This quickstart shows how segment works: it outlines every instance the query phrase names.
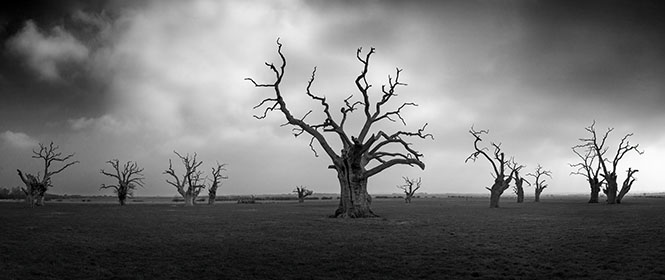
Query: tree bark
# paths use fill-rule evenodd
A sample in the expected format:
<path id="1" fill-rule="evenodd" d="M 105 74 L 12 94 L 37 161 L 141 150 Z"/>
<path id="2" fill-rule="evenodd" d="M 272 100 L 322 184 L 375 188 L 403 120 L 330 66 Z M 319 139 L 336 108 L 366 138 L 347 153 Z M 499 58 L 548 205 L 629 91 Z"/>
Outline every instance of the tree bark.
<path id="1" fill-rule="evenodd" d="M 598 178 L 594 178 L 589 180 L 590 187 L 591 191 L 590 195 L 590 199 L 587 203 L 599 203 L 599 193 L 601 189 L 601 184 L 598 180 Z"/>
<path id="2" fill-rule="evenodd" d="M 535 199 L 534 201 L 536 202 L 540 202 L 540 196 L 542 192 L 542 190 L 536 189 L 535 194 Z"/>
<path id="3" fill-rule="evenodd" d="M 617 183 L 617 178 L 616 174 L 610 174 L 606 179 L 607 183 L 607 187 L 605 191 L 604 191 L 607 197 L 607 203 L 610 204 L 614 204 L 616 203 L 617 191 L 618 188 Z"/>
<path id="4" fill-rule="evenodd" d="M 411 203 L 411 198 L 413 197 L 407 194 L 405 198 L 405 203 Z"/>
<path id="5" fill-rule="evenodd" d="M 340 202 L 338 208 L 331 217 L 350 218 L 378 217 L 370 210 L 371 198 L 367 191 L 367 178 L 363 176 L 361 169 L 346 168 L 343 166 L 341 167 L 336 167 L 338 174 L 338 179 L 340 183 Z"/>
<path id="6" fill-rule="evenodd" d="M 185 206 L 193 206 L 195 203 L 195 198 L 196 198 L 192 193 L 188 192 L 182 197 L 184 198 Z"/>
<path id="7" fill-rule="evenodd" d="M 209 192 L 208 205 L 213 205 L 215 203 L 216 197 L 216 192 Z"/>
<path id="8" fill-rule="evenodd" d="M 517 193 L 516 191 L 517 199 L 517 203 L 523 203 L 524 199 L 524 196 L 523 181 L 520 179 L 516 181 L 516 185 Z"/>
<path id="9" fill-rule="evenodd" d="M 490 197 L 490 208 L 499 208 L 499 203 L 500 197 L 503 193 L 508 187 L 508 183 L 503 179 L 501 178 L 497 178 L 491 188 L 487 188 L 489 189 L 491 194 Z"/>

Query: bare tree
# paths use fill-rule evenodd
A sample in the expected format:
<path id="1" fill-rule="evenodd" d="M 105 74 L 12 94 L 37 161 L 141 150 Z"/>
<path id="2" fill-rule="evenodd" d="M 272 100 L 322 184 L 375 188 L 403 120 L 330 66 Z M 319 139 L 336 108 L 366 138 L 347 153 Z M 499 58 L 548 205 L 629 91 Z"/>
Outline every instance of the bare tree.
<path id="1" fill-rule="evenodd" d="M 306 197 L 312 195 L 313 193 L 313 191 L 301 186 L 300 187 L 296 187 L 296 189 L 292 192 L 297 193 L 298 197 L 299 203 L 303 203 Z"/>
<path id="2" fill-rule="evenodd" d="M 517 203 L 523 203 L 524 199 L 524 191 L 523 184 L 525 181 L 528 185 L 532 185 L 527 180 L 521 177 L 520 176 L 519 172 L 522 168 L 526 168 L 523 164 L 518 166 L 517 162 L 515 162 L 513 158 L 511 161 L 508 165 L 514 175 L 512 176 L 515 180 L 515 185 L 513 188 L 513 190 L 517 197 Z"/>
<path id="3" fill-rule="evenodd" d="M 622 185 L 622 187 L 617 196 L 616 201 L 617 204 L 620 204 L 623 198 L 628 192 L 631 189 L 632 185 L 636 179 L 634 178 L 634 174 L 640 170 L 634 170 L 630 167 L 627 171 L 627 176 Z"/>
<path id="4" fill-rule="evenodd" d="M 176 173 L 172 166 L 171 158 L 169 161 L 169 168 L 162 173 L 172 176 L 173 180 L 166 179 L 166 182 L 175 187 L 180 195 L 184 198 L 186 206 L 193 206 L 201 190 L 206 186 L 201 182 L 206 179 L 201 178 L 203 172 L 197 169 L 204 163 L 196 159 L 197 155 L 196 152 L 192 157 L 188 154 L 184 156 L 180 155 L 177 151 L 173 151 L 180 159 L 185 168 L 185 171 L 181 179 Z"/>
<path id="5" fill-rule="evenodd" d="M 67 168 L 79 162 L 80 161 L 70 161 L 75 154 L 71 154 L 64 156 L 58 151 L 60 147 L 55 145 L 52 141 L 48 146 L 41 143 L 39 145 L 39 151 L 33 149 L 33 154 L 32 158 L 43 160 L 44 164 L 43 173 L 40 178 L 40 173 L 38 172 L 36 176 L 31 174 L 23 174 L 22 170 L 17 169 L 18 174 L 26 187 L 22 189 L 26 196 L 27 203 L 31 206 L 43 206 L 45 193 L 49 187 L 52 187 L 51 177 L 61 172 Z M 51 168 L 54 163 L 64 164 L 60 168 L 53 170 Z"/>
<path id="6" fill-rule="evenodd" d="M 209 193 L 208 204 L 211 205 L 215 203 L 216 198 L 217 190 L 222 183 L 221 179 L 222 180 L 228 179 L 228 176 L 225 176 L 220 173 L 227 170 L 225 168 L 226 164 L 221 164 L 218 162 L 216 167 L 212 168 L 212 173 L 213 177 L 211 181 L 211 185 L 209 189 Z"/>
<path id="7" fill-rule="evenodd" d="M 539 163 L 534 173 L 529 173 L 525 175 L 534 177 L 535 197 L 535 202 L 539 202 L 540 200 L 540 196 L 543 191 L 547 186 L 545 183 L 546 179 L 541 179 L 541 176 L 546 176 L 552 178 L 551 176 L 552 172 L 548 170 L 545 170 Z"/>
<path id="8" fill-rule="evenodd" d="M 590 193 L 590 198 L 588 203 L 599 203 L 599 193 L 605 180 L 599 178 L 599 175 L 601 166 L 599 160 L 594 164 L 594 160 L 601 158 L 603 154 L 608 150 L 605 148 L 601 153 L 601 157 L 597 157 L 595 150 L 587 145 L 579 145 L 572 147 L 573 151 L 582 161 L 574 164 L 568 164 L 572 167 L 578 167 L 576 171 L 570 173 L 570 175 L 579 175 L 584 176 L 589 184 L 591 192 Z M 586 148 L 585 153 L 580 153 L 579 148 Z"/>
<path id="9" fill-rule="evenodd" d="M 421 185 L 421 180 L 420 176 L 417 180 L 415 178 L 403 177 L 402 177 L 405 181 L 405 185 L 398 185 L 397 188 L 401 189 L 404 191 L 405 195 L 405 203 L 411 203 L 412 198 L 418 189 L 420 189 Z"/>
<path id="10" fill-rule="evenodd" d="M 117 194 L 120 205 L 125 205 L 127 196 L 131 197 L 135 188 L 139 186 L 143 187 L 143 182 L 144 178 L 142 173 L 144 169 L 139 167 L 136 162 L 129 161 L 125 163 L 121 170 L 119 159 L 114 159 L 106 162 L 113 167 L 114 171 L 108 172 L 104 170 L 99 170 L 102 174 L 116 179 L 118 183 L 115 185 L 108 185 L 102 184 L 101 189 L 106 189 L 113 188 L 115 193 Z"/>
<path id="11" fill-rule="evenodd" d="M 609 148 L 605 146 L 608 136 L 614 129 L 609 127 L 600 140 L 595 130 L 595 120 L 589 127 L 585 128 L 592 136 L 589 138 L 581 138 L 580 141 L 585 142 L 584 147 L 588 147 L 594 150 L 596 156 L 602 168 L 603 173 L 601 174 L 606 182 L 606 188 L 602 191 L 607 195 L 607 204 L 615 204 L 617 199 L 618 186 L 617 179 L 617 168 L 619 163 L 628 152 L 634 151 L 641 155 L 643 151 L 638 150 L 639 144 L 631 145 L 628 139 L 629 137 L 633 136 L 633 133 L 626 134 L 621 140 L 612 161 L 604 157 L 605 151 Z M 607 167 L 610 162 L 611 166 Z M 629 177 L 633 175 L 630 173 Z"/>
<path id="12" fill-rule="evenodd" d="M 482 141 L 481 136 L 483 134 L 488 134 L 489 130 L 484 130 L 476 131 L 472 126 L 469 132 L 475 138 L 474 143 L 474 147 L 475 151 L 464 161 L 474 160 L 474 163 L 477 159 L 481 155 L 489 161 L 492 166 L 493 170 L 492 176 L 494 177 L 494 184 L 490 187 L 486 187 L 490 192 L 490 208 L 498 208 L 500 197 L 509 186 L 510 182 L 513 178 L 515 171 L 514 169 L 508 176 L 505 175 L 506 167 L 509 163 L 505 159 L 505 154 L 501 151 L 500 144 L 490 143 L 494 148 L 493 156 L 488 155 L 489 149 L 485 147 L 479 147 L 478 144 Z"/>
<path id="13" fill-rule="evenodd" d="M 409 137 L 426 138 L 433 138 L 431 134 L 423 133 L 427 124 L 415 132 L 403 131 L 387 133 L 382 130 L 371 132 L 374 125 L 386 120 L 395 122 L 397 118 L 405 125 L 401 109 L 418 105 L 411 102 L 404 103 L 395 110 L 387 111 L 383 108 L 396 94 L 397 87 L 407 85 L 399 80 L 401 71 L 398 67 L 394 79 L 388 75 L 388 84 L 381 87 L 382 94 L 376 102 L 370 102 L 369 84 L 366 77 L 371 56 L 375 51 L 374 47 L 362 58 L 362 48 L 357 49 L 356 57 L 362 65 L 362 70 L 355 80 L 355 84 L 361 96 L 360 100 L 352 101 L 352 95 L 344 99 L 344 106 L 340 109 L 341 117 L 339 121 L 334 118 L 327 98 L 312 93 L 312 85 L 315 79 L 316 67 L 314 69 L 307 85 L 305 93 L 308 97 L 321 104 L 324 120 L 319 123 L 311 123 L 304 120 L 313 110 L 306 112 L 302 118 L 296 118 L 287 106 L 280 87 L 285 73 L 286 59 L 282 52 L 282 45 L 277 39 L 278 51 L 282 63 L 279 67 L 271 63 L 264 63 L 275 75 L 275 82 L 267 84 L 259 84 L 251 78 L 245 78 L 258 87 L 265 87 L 274 89 L 274 96 L 262 100 L 254 109 L 266 106 L 261 116 L 254 116 L 258 119 L 264 119 L 268 112 L 278 110 L 283 114 L 287 121 L 284 125 L 292 125 L 295 137 L 306 133 L 312 137 L 309 146 L 317 157 L 318 155 L 314 147 L 314 140 L 318 143 L 332 161 L 329 168 L 337 171 L 341 194 L 339 206 L 332 217 L 376 217 L 370 208 L 371 198 L 367 191 L 367 183 L 369 178 L 392 166 L 399 165 L 417 166 L 424 170 L 425 165 L 421 160 L 422 154 L 412 148 L 405 139 Z M 364 114 L 364 120 L 357 135 L 351 137 L 345 128 L 347 117 L 356 110 L 361 110 Z M 325 138 L 330 133 L 341 142 L 341 152 L 337 153 L 331 144 L 331 138 Z M 404 150 L 404 152 L 393 152 L 398 149 Z"/>

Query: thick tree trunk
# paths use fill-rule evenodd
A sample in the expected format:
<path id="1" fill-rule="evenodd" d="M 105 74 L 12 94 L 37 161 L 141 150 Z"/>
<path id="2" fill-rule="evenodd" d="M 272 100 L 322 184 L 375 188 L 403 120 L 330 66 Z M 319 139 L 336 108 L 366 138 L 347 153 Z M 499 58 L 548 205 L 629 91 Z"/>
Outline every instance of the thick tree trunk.
<path id="1" fill-rule="evenodd" d="M 590 195 L 590 200 L 587 202 L 590 203 L 599 203 L 599 193 L 601 189 L 601 185 L 597 178 L 596 178 L 589 180 L 591 192 Z"/>
<path id="2" fill-rule="evenodd" d="M 348 169 L 341 167 L 343 168 L 336 168 L 338 172 L 338 177 L 341 191 L 339 207 L 331 217 L 352 218 L 356 218 L 377 217 L 370 208 L 371 198 L 367 191 L 367 179 L 359 172 L 353 173 L 349 167 Z"/>
<path id="3" fill-rule="evenodd" d="M 299 203 L 303 203 L 305 199 L 303 198 L 305 197 L 299 197 L 298 200 Z"/>
<path id="4" fill-rule="evenodd" d="M 524 190 L 521 183 L 516 185 L 517 189 L 517 203 L 523 203 L 524 199 Z"/>
<path id="5" fill-rule="evenodd" d="M 184 197 L 185 206 L 193 206 L 195 203 L 195 198 L 196 198 L 192 193 L 188 192 L 187 192 Z"/>
<path id="6" fill-rule="evenodd" d="M 540 202 L 540 196 L 542 192 L 542 190 L 540 190 L 536 189 L 535 194 L 535 200 L 533 201 L 538 202 Z"/>
<path id="7" fill-rule="evenodd" d="M 124 206 L 126 203 L 126 199 L 124 198 L 119 198 L 119 202 L 121 206 Z"/>
<path id="8" fill-rule="evenodd" d="M 405 203 L 411 203 L 411 200 L 412 196 L 408 195 L 406 195 L 405 199 Z"/>
<path id="9" fill-rule="evenodd" d="M 611 174 L 607 179 L 607 187 L 605 191 L 605 193 L 607 197 L 607 203 L 610 204 L 616 204 L 617 190 L 618 189 L 616 179 L 616 175 L 612 176 Z"/>
<path id="10" fill-rule="evenodd" d="M 34 200 L 34 204 L 37 206 L 43 206 L 44 204 L 45 193 L 39 193 Z"/>
<path id="11" fill-rule="evenodd" d="M 499 207 L 499 203 L 500 197 L 503 193 L 508 187 L 508 183 L 502 178 L 497 178 L 491 188 L 487 188 L 490 190 L 490 208 L 497 208 Z"/>
<path id="12" fill-rule="evenodd" d="M 216 197 L 216 193 L 214 193 L 210 192 L 209 195 L 208 201 L 208 205 L 213 205 L 215 203 Z"/>
<path id="13" fill-rule="evenodd" d="M 124 206 L 126 204 L 126 200 L 127 196 L 126 192 L 124 192 L 120 190 L 119 192 L 118 190 L 118 199 L 121 206 Z"/>
<path id="14" fill-rule="evenodd" d="M 26 203 L 31 207 L 34 207 L 35 205 L 35 198 L 32 194 L 26 193 L 26 197 L 25 199 Z"/>

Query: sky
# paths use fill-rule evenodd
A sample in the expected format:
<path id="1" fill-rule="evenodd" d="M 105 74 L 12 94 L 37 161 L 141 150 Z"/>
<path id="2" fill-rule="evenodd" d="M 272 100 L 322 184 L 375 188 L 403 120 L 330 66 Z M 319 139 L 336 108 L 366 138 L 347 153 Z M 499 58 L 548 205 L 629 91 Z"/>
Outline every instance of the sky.
<path id="1" fill-rule="evenodd" d="M 278 62 L 276 41 L 279 37 L 288 63 L 282 89 L 289 108 L 297 117 L 314 110 L 308 121 L 321 121 L 321 107 L 305 95 L 305 88 L 314 66 L 318 72 L 312 90 L 328 99 L 336 114 L 348 95 L 360 96 L 353 83 L 362 66 L 355 58 L 357 48 L 377 48 L 369 66 L 370 99 L 380 98 L 380 87 L 397 68 L 403 69 L 398 95 L 388 107 L 397 108 L 405 101 L 420 104 L 402 111 L 406 124 L 386 122 L 380 125 L 387 132 L 419 129 L 424 123 L 434 139 L 408 139 L 424 156 L 425 168 L 395 166 L 369 179 L 369 193 L 397 193 L 403 176 L 422 177 L 422 193 L 489 193 L 485 190 L 493 181 L 488 161 L 464 162 L 474 150 L 470 127 L 490 130 L 484 142 L 501 143 L 504 152 L 531 171 L 539 164 L 553 172 L 544 194 L 590 192 L 584 177 L 570 175 L 577 159 L 570 149 L 588 135 L 584 129 L 594 121 L 599 132 L 613 126 L 608 142 L 612 153 L 625 133 L 635 133 L 629 140 L 646 153 L 629 153 L 618 165 L 620 182 L 629 166 L 640 170 L 630 193 L 663 192 L 665 185 L 659 175 L 665 163 L 665 11 L 658 1 L 193 1 L 4 1 L 0 8 L 0 187 L 21 186 L 16 168 L 35 174 L 42 166 L 30 156 L 39 143 L 55 142 L 63 153 L 74 153 L 79 163 L 54 176 L 52 193 L 94 195 L 113 194 L 98 187 L 114 182 L 100 173 L 100 169 L 110 170 L 106 160 L 135 161 L 145 169 L 145 187 L 135 190 L 138 196 L 177 196 L 177 191 L 165 182 L 169 159 L 178 160 L 173 152 L 197 154 L 207 174 L 217 162 L 227 164 L 226 179 L 218 194 L 288 194 L 297 186 L 305 186 L 319 193 L 340 192 L 335 172 L 326 167 L 331 163 L 318 145 L 319 158 L 308 148 L 310 137 L 294 137 L 280 112 L 271 112 L 265 120 L 254 119 L 263 112 L 252 108 L 273 93 L 270 89 L 256 88 L 243 78 L 252 77 L 259 82 L 272 83 L 275 77 L 263 62 Z M 349 122 L 362 123 L 362 114 L 355 115 Z"/>

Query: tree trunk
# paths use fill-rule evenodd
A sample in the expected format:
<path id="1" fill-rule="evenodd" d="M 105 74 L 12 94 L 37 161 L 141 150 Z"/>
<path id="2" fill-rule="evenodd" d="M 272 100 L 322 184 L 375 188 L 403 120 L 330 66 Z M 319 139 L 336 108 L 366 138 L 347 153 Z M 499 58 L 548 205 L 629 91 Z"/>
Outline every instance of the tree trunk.
<path id="1" fill-rule="evenodd" d="M 35 205 L 35 197 L 32 195 L 34 194 L 26 193 L 26 197 L 25 200 L 27 204 L 31 207 L 34 207 Z"/>
<path id="2" fill-rule="evenodd" d="M 44 204 L 45 193 L 39 193 L 33 201 L 35 206 L 43 206 Z"/>
<path id="3" fill-rule="evenodd" d="M 124 198 L 119 198 L 119 202 L 121 206 L 124 206 L 126 203 L 126 199 Z"/>
<path id="4" fill-rule="evenodd" d="M 521 183 L 517 183 L 519 184 L 516 184 L 517 190 L 517 203 L 523 203 L 524 199 L 524 190 Z"/>
<path id="5" fill-rule="evenodd" d="M 371 198 L 367 191 L 367 179 L 359 172 L 352 172 L 354 169 L 341 167 L 336 167 L 341 191 L 339 207 L 331 217 L 352 218 L 356 218 L 377 217 L 370 208 Z"/>
<path id="6" fill-rule="evenodd" d="M 620 204 L 624 196 L 627 194 L 631 187 L 631 186 L 629 183 L 628 185 L 624 184 L 621 189 L 619 193 L 616 198 L 616 203 L 619 204 Z"/>
<path id="7" fill-rule="evenodd" d="M 121 206 L 124 206 L 126 203 L 127 194 L 126 191 L 119 190 L 118 193 L 118 199 Z"/>
<path id="8" fill-rule="evenodd" d="M 490 208 L 499 208 L 499 203 L 500 197 L 503 193 L 508 187 L 508 183 L 502 178 L 497 178 L 491 188 L 487 188 L 489 189 L 491 194 L 490 197 Z"/>
<path id="9" fill-rule="evenodd" d="M 590 195 L 590 200 L 587 202 L 590 203 L 599 203 L 599 193 L 601 189 L 601 185 L 597 178 L 596 178 L 589 180 L 591 192 Z"/>
<path id="10" fill-rule="evenodd" d="M 411 200 L 412 196 L 408 195 L 406 195 L 405 199 L 405 203 L 411 203 Z"/>
<path id="11" fill-rule="evenodd" d="M 298 197 L 298 201 L 299 203 L 303 203 L 305 199 L 303 198 L 305 197 Z"/>
<path id="12" fill-rule="evenodd" d="M 605 193 L 607 197 L 607 203 L 610 204 L 614 204 L 616 203 L 617 191 L 618 188 L 616 179 L 617 179 L 616 175 L 612 174 L 606 178 L 607 182 L 607 187 L 605 191 Z"/>
<path id="13" fill-rule="evenodd" d="M 213 205 L 215 203 L 216 197 L 216 193 L 210 192 L 209 195 L 208 201 L 208 205 Z"/>
<path id="14" fill-rule="evenodd" d="M 540 202 L 540 196 L 542 192 L 542 190 L 540 189 L 536 189 L 535 194 L 535 200 L 533 201 L 538 202 Z"/>
<path id="15" fill-rule="evenodd" d="M 195 197 L 192 193 L 188 192 L 187 192 L 184 197 L 185 206 L 193 206 L 195 202 Z"/>

